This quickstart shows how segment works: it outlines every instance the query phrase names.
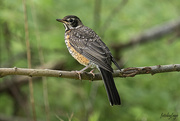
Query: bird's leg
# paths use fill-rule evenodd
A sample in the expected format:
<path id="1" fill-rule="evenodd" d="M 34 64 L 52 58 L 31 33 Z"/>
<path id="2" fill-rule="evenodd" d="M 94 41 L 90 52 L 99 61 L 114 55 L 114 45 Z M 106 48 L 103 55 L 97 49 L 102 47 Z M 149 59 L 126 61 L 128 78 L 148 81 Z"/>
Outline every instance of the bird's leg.
<path id="1" fill-rule="evenodd" d="M 91 65 L 90 64 L 88 65 L 79 71 L 82 72 L 89 68 Z"/>
<path id="2" fill-rule="evenodd" d="M 90 64 L 88 65 L 79 71 L 75 71 L 79 76 L 80 81 L 82 78 L 81 79 L 81 74 L 84 70 L 88 69 L 91 65 Z"/>

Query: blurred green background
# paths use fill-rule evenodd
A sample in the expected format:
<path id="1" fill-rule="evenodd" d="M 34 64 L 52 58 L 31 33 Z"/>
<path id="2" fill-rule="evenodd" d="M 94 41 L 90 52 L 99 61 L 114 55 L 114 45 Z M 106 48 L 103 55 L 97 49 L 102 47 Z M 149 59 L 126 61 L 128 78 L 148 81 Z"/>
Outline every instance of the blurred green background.
<path id="1" fill-rule="evenodd" d="M 144 44 L 140 44 L 124 49 L 117 53 L 115 49 L 111 45 L 118 43 L 126 43 L 136 36 L 144 31 L 172 20 L 178 20 L 180 13 L 180 0 L 154 0 L 150 1 L 140 0 L 123 1 L 117 0 L 58 0 L 28 0 L 26 2 L 29 32 L 29 37 L 31 49 L 32 61 L 32 68 L 49 68 L 57 64 L 53 69 L 70 70 L 79 70 L 84 67 L 74 60 L 68 52 L 64 42 L 64 26 L 55 20 L 58 18 L 62 18 L 67 15 L 75 15 L 79 17 L 85 25 L 96 31 L 112 52 L 116 57 L 122 68 L 132 67 L 175 64 L 180 62 L 179 52 L 180 46 L 179 30 L 175 31 L 160 38 L 148 42 Z M 153 75 L 141 75 L 130 78 L 114 78 L 122 101 L 122 106 L 110 106 L 108 100 L 102 81 L 97 81 L 91 82 L 89 81 L 49 77 L 47 79 L 48 100 L 44 99 L 44 87 L 40 77 L 33 80 L 35 105 L 37 120 L 47 120 L 48 115 L 51 121 L 67 120 L 78 121 L 129 121 L 165 121 L 173 120 L 166 117 L 161 117 L 161 113 L 179 114 L 180 108 L 180 75 L 177 71 L 170 73 L 162 73 Z M 0 67 L 9 68 L 16 67 L 23 68 L 27 68 L 26 50 L 25 35 L 23 2 L 20 0 L 0 0 Z M 22 117 L 22 119 L 32 118 L 32 110 L 29 97 L 30 93 L 28 83 L 23 84 L 8 88 L 4 91 L 0 91 L 0 120 L 3 115 L 5 118 L 16 117 L 12 120 L 18 120 L 17 117 Z M 12 83 L 23 76 L 8 76 L 0 79 L 0 85 Z M 49 101 L 49 113 L 45 111 L 44 101 Z M 44 64 L 41 63 L 42 54 L 44 59 Z M 178 116 L 175 120 L 180 120 Z"/>

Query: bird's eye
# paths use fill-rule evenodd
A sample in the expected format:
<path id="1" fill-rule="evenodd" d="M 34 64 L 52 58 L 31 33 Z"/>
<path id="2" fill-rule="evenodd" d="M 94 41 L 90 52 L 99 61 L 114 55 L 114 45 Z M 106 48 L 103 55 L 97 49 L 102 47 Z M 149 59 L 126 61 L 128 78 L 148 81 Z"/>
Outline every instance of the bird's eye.
<path id="1" fill-rule="evenodd" d="M 70 18 L 69 22 L 73 22 L 75 20 L 71 19 Z"/>
<path id="2" fill-rule="evenodd" d="M 76 19 L 72 18 L 68 18 L 67 20 L 68 24 L 72 26 L 73 27 L 77 27 L 78 25 L 78 21 Z"/>
<path id="3" fill-rule="evenodd" d="M 72 19 L 67 20 L 70 22 L 71 22 L 75 21 Z"/>

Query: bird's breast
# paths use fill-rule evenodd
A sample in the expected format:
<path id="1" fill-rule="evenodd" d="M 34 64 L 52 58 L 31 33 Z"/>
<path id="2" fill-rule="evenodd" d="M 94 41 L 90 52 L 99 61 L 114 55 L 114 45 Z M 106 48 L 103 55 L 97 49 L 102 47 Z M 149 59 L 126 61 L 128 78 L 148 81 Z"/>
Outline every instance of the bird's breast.
<path id="1" fill-rule="evenodd" d="M 71 30 L 70 30 L 66 32 L 65 35 L 65 42 L 70 54 L 81 64 L 85 66 L 89 65 L 90 64 L 90 60 L 83 56 L 82 54 L 78 53 L 70 43 L 70 35 L 69 34 Z"/>

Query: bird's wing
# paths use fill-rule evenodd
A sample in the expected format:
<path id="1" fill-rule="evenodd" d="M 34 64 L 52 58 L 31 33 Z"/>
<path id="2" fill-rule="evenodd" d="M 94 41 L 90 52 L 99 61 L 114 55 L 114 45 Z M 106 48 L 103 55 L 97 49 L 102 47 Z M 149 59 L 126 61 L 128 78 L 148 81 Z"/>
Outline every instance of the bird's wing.
<path id="1" fill-rule="evenodd" d="M 70 41 L 69 41 L 71 45 L 76 51 L 84 56 L 90 60 L 90 61 L 104 69 L 108 71 L 113 72 L 113 70 L 111 66 L 112 56 L 109 50 L 105 44 L 100 38 L 94 31 L 87 27 L 82 28 L 84 29 L 79 29 L 75 31 L 72 30 L 70 36 Z M 74 39 L 71 39 L 72 38 Z"/>

